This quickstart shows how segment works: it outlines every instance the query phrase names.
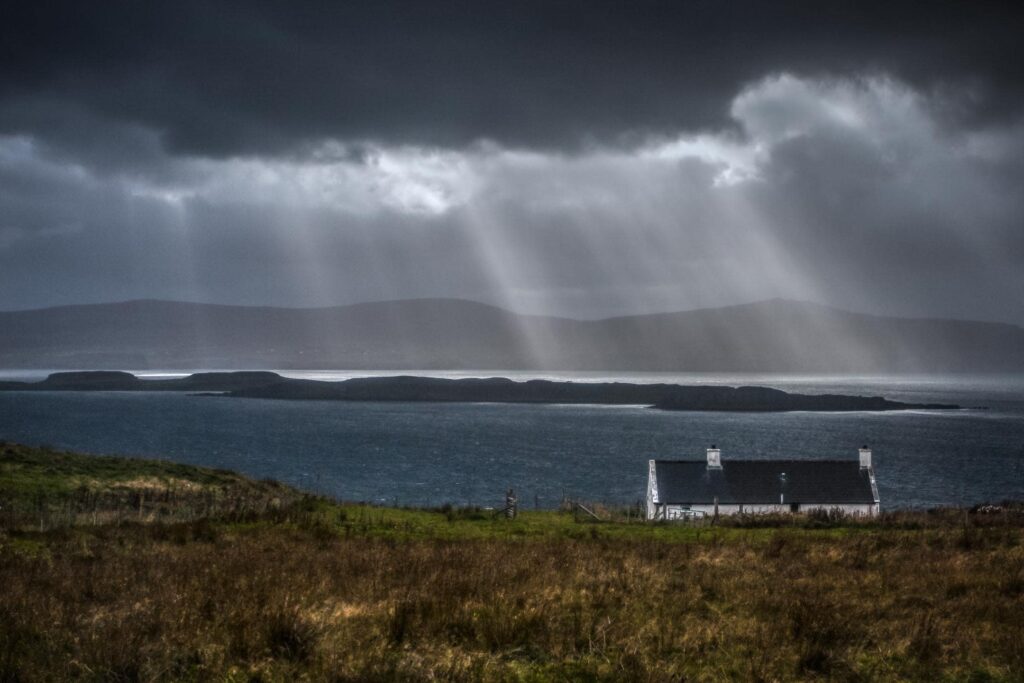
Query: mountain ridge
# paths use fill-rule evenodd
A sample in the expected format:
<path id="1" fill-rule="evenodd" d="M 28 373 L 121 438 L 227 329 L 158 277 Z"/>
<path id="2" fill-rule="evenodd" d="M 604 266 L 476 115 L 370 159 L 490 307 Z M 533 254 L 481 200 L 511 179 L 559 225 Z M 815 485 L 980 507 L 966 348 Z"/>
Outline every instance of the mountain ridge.
<path id="1" fill-rule="evenodd" d="M 795 372 L 979 372 L 1024 371 L 1024 328 L 1007 323 L 931 318 L 899 318 L 851 312 L 817 303 L 775 299 L 731 306 L 587 320 L 519 314 L 494 305 L 460 299 L 421 298 L 314 308 L 240 306 L 145 299 L 103 304 L 82 304 L 0 313 L 0 367 L 72 369 L 158 368 L 167 369 L 221 368 L 450 369 Z"/>
<path id="2" fill-rule="evenodd" d="M 580 318 L 530 313 L 521 313 L 499 305 L 457 297 L 413 297 L 400 299 L 391 299 L 322 306 L 287 306 L 217 303 L 155 298 L 143 298 L 104 302 L 61 304 L 31 308 L 0 310 L 0 315 L 52 312 L 73 309 L 88 309 L 142 305 L 167 305 L 210 308 L 215 309 L 242 309 L 254 311 L 278 311 L 301 312 L 333 311 L 344 309 L 368 308 L 381 305 L 427 303 L 448 303 L 461 304 L 499 311 L 521 317 L 577 322 L 584 323 L 680 315 L 716 311 L 725 311 L 780 304 L 804 306 L 866 318 L 907 321 L 928 321 L 1003 326 L 1024 331 L 1024 325 L 1006 322 L 968 318 L 947 318 L 935 316 L 895 316 L 854 311 L 816 301 L 775 297 L 714 307 L 704 307 L 608 316 L 597 318 Z"/>

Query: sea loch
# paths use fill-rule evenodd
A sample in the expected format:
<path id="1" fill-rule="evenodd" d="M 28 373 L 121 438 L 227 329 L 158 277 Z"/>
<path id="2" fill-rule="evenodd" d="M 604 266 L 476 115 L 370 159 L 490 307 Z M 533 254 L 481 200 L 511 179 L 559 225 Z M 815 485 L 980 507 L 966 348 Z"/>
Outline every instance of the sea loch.
<path id="1" fill-rule="evenodd" d="M 866 442 L 873 446 L 883 508 L 959 505 L 1024 497 L 1024 376 L 879 377 L 858 379 L 791 376 L 567 373 L 543 376 L 578 381 L 668 382 L 688 384 L 755 384 L 808 394 L 835 393 L 883 397 L 909 402 L 946 402 L 986 409 L 842 413 L 763 413 L 664 412 L 637 406 L 387 403 L 239 399 L 150 392 L 0 392 L 0 439 L 101 453 L 140 455 L 238 470 L 253 476 L 272 478 L 343 499 L 405 505 L 498 505 L 507 487 L 514 487 L 526 506 L 554 507 L 563 495 L 616 504 L 634 503 L 643 495 L 648 458 L 701 458 L 708 443 L 719 444 L 725 457 L 768 458 L 857 458 L 857 447 Z M 287 371 L 289 377 L 340 379 L 371 373 Z M 437 374 L 448 377 L 507 375 L 522 380 L 538 374 L 492 371 Z M 6 373 L 3 379 L 39 379 L 47 373 Z"/>

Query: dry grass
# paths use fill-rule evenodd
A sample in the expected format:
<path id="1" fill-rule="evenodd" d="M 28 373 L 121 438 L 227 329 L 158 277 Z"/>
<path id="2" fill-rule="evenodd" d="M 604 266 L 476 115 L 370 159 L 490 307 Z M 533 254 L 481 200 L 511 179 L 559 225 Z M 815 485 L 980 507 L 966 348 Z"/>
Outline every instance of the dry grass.
<path id="1" fill-rule="evenodd" d="M 40 531 L 20 528 L 0 532 L 0 680 L 275 680 L 392 681 L 463 680 L 524 681 L 563 680 L 681 681 L 892 680 L 1018 681 L 1024 679 L 1024 527 L 1016 515 L 895 515 L 871 526 L 835 520 L 828 528 L 778 527 L 687 528 L 658 525 L 574 523 L 571 514 L 531 513 L 514 522 L 436 512 L 371 509 L 307 500 L 284 509 L 236 518 L 69 527 Z"/>

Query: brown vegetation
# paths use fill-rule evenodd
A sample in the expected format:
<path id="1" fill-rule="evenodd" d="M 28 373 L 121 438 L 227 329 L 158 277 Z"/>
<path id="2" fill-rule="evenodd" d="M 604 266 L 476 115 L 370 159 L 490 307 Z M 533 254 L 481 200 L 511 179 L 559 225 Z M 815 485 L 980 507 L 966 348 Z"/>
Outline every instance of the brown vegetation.
<path id="1" fill-rule="evenodd" d="M 662 525 L 574 522 L 571 513 L 525 513 L 515 522 L 483 515 L 365 508 L 309 499 L 284 508 L 246 515 L 172 522 L 102 524 L 51 529 L 0 529 L 0 680 L 332 680 L 336 681 L 523 680 L 715 681 L 720 680 L 1022 680 L 1024 669 L 1024 523 L 1016 512 L 899 514 L 871 524 L 824 519 L 701 528 Z"/>

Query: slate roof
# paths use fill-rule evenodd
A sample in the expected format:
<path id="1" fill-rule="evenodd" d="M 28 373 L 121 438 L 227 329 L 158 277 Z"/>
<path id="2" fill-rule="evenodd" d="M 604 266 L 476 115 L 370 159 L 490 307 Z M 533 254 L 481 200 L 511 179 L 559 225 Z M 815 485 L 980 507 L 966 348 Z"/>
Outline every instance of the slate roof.
<path id="1" fill-rule="evenodd" d="M 785 503 L 818 504 L 872 504 L 876 502 L 872 488 L 869 470 L 861 469 L 858 460 L 723 460 L 721 469 L 708 469 L 706 460 L 680 461 L 654 461 L 659 504 L 713 504 L 717 495 L 719 504 L 778 504 L 783 493 Z"/>

